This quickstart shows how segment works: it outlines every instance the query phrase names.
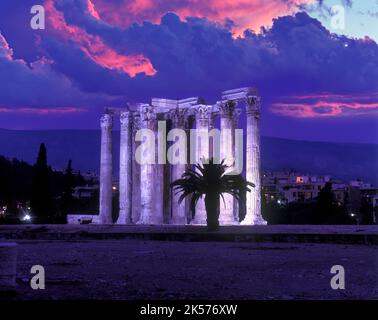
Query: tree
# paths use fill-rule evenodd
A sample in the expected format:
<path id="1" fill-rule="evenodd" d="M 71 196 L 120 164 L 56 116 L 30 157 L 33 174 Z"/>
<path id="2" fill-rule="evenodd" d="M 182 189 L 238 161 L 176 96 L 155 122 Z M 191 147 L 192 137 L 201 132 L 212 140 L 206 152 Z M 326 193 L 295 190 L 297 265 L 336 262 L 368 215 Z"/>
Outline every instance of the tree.
<path id="1" fill-rule="evenodd" d="M 366 197 L 362 197 L 361 201 L 361 205 L 359 209 L 360 221 L 361 224 L 373 224 L 374 217 L 372 216 L 375 214 L 373 204 L 368 200 L 370 199 Z"/>
<path id="2" fill-rule="evenodd" d="M 261 197 L 261 205 L 262 215 L 264 219 L 269 223 L 267 224 L 289 224 L 289 217 L 286 212 L 286 207 L 283 205 L 278 204 L 276 201 L 273 201 L 267 202 L 266 198 L 264 194 L 262 194 Z"/>
<path id="3" fill-rule="evenodd" d="M 209 230 L 217 230 L 219 227 L 219 202 L 221 197 L 224 202 L 223 194 L 230 194 L 238 200 L 239 200 L 241 194 L 250 191 L 249 186 L 255 187 L 252 183 L 246 181 L 240 174 L 234 175 L 226 174 L 229 167 L 224 164 L 224 160 L 219 164 L 214 163 L 214 159 L 210 159 L 206 165 L 205 160 L 202 164 L 196 164 L 193 169 L 188 169 L 182 176 L 182 178 L 171 183 L 171 187 L 178 193 L 182 193 L 179 199 L 180 204 L 187 196 L 191 196 L 190 206 L 192 212 L 195 212 L 195 208 L 198 200 L 204 196 L 205 205 L 207 216 L 207 225 Z"/>
<path id="4" fill-rule="evenodd" d="M 87 183 L 87 182 L 82 175 L 80 170 L 79 170 L 75 180 L 76 180 L 75 186 L 78 185 L 83 185 Z"/>
<path id="5" fill-rule="evenodd" d="M 62 212 L 64 216 L 68 214 L 70 209 L 71 210 L 72 210 L 73 202 L 73 189 L 75 185 L 74 177 L 72 167 L 72 160 L 69 160 L 67 166 L 65 173 L 64 180 L 64 189 L 62 197 L 62 202 L 61 206 L 62 208 Z"/>
<path id="6" fill-rule="evenodd" d="M 337 202 L 334 194 L 332 190 L 332 182 L 327 182 L 324 187 L 320 191 L 317 200 L 317 204 L 318 218 L 316 222 L 323 224 L 349 224 L 350 221 L 347 215 L 347 211 L 345 206 Z"/>
<path id="7" fill-rule="evenodd" d="M 48 218 L 52 213 L 52 199 L 50 189 L 49 178 L 49 174 L 50 170 L 47 164 L 47 152 L 44 142 L 40 146 L 36 164 L 34 166 L 33 188 L 32 193 L 31 205 L 32 211 L 35 216 L 40 218 L 44 220 Z"/>
<path id="8" fill-rule="evenodd" d="M 1 180 L 0 187 L 0 206 L 6 206 L 7 208 L 7 213 L 15 213 L 13 209 L 14 209 L 13 193 L 13 188 L 14 184 L 12 178 L 13 168 L 11 162 L 6 159 L 2 157 L 0 159 L 0 182 Z"/>

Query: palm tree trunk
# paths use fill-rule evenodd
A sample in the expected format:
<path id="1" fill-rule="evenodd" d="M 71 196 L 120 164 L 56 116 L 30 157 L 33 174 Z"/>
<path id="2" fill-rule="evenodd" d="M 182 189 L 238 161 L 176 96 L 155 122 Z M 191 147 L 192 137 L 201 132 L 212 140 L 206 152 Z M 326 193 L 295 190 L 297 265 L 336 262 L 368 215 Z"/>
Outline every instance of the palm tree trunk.
<path id="1" fill-rule="evenodd" d="M 209 231 L 214 231 L 218 229 L 219 229 L 219 195 L 210 193 L 205 195 L 205 204 L 207 216 L 207 226 Z"/>

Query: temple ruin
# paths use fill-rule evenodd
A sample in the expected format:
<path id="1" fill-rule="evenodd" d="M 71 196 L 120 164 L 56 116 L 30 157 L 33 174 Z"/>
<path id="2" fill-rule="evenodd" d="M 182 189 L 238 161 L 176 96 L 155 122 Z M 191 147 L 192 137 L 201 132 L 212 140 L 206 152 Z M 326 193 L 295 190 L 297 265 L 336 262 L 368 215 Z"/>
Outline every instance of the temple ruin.
<path id="1" fill-rule="evenodd" d="M 139 143 L 135 137 L 140 129 L 149 129 L 156 133 L 156 139 L 163 143 L 172 144 L 164 132 L 158 131 L 158 124 L 163 121 L 167 129 L 183 129 L 188 139 L 186 159 L 194 152 L 196 162 L 213 157 L 215 140 L 211 138 L 193 140 L 188 138 L 190 130 L 209 132 L 218 125 L 220 133 L 219 150 L 221 159 L 225 159 L 230 168 L 235 164 L 236 147 L 235 142 L 235 129 L 240 128 L 239 124 L 240 120 L 245 120 L 245 145 L 238 148 L 245 149 L 242 159 L 245 159 L 243 173 L 246 179 L 256 186 L 245 196 L 245 218 L 239 222 L 239 208 L 242 204 L 229 195 L 224 196 L 225 201 L 220 203 L 220 225 L 259 225 L 266 224 L 261 215 L 260 136 L 260 96 L 255 88 L 246 87 L 222 92 L 221 99 L 212 105 L 205 104 L 202 99 L 195 97 L 179 100 L 153 98 L 150 103 L 128 104 L 124 109 L 107 108 L 101 119 L 101 156 L 100 181 L 99 224 L 139 224 L 150 225 L 173 224 L 182 225 L 189 224 L 206 225 L 206 213 L 203 199 L 198 202 L 193 220 L 188 201 L 178 203 L 179 196 L 172 191 L 169 183 L 180 178 L 183 172 L 191 165 L 190 161 L 176 164 L 168 163 L 140 164 L 135 156 Z M 113 222 L 112 211 L 112 181 L 113 177 L 112 132 L 114 120 L 118 115 L 120 122 L 120 156 L 119 179 L 119 213 L 117 221 Z M 151 151 L 153 157 L 166 157 L 157 148 Z"/>

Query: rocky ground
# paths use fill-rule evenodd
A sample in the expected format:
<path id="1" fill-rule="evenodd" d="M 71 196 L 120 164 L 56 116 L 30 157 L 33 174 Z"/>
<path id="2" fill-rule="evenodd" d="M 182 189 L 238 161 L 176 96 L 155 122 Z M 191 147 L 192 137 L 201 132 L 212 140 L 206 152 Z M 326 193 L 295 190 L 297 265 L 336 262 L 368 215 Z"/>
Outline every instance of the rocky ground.
<path id="1" fill-rule="evenodd" d="M 24 240 L 17 241 L 19 245 L 18 274 L 17 279 L 18 287 L 16 296 L 8 299 L 52 299 L 56 300 L 65 299 L 378 299 L 378 246 L 368 245 L 294 243 L 262 243 L 206 242 L 146 241 L 128 240 L 56 241 Z M 46 274 L 46 289 L 35 291 L 30 288 L 30 268 L 36 264 L 44 266 Z M 333 265 L 342 265 L 345 269 L 346 290 L 333 290 L 330 285 L 331 275 L 330 270 Z"/>

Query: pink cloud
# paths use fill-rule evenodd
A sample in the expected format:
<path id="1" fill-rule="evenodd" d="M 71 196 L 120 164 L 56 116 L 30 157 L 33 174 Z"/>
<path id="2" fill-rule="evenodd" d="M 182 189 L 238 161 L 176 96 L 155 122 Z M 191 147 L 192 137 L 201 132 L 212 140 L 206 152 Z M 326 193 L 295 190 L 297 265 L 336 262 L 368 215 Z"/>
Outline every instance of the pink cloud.
<path id="1" fill-rule="evenodd" d="M 117 70 L 125 73 L 134 78 L 139 73 L 143 73 L 150 76 L 154 75 L 156 71 L 149 60 L 141 54 L 131 55 L 124 55 L 120 54 L 113 49 L 107 46 L 100 37 L 91 35 L 81 28 L 77 26 L 67 24 L 62 13 L 55 8 L 53 0 L 46 0 L 45 4 L 46 14 L 52 27 L 56 31 L 58 36 L 66 40 L 74 41 L 79 45 L 81 49 L 91 60 L 105 68 L 113 70 Z M 92 16 L 100 18 L 92 2 L 88 0 L 88 9 Z"/>
<path id="2" fill-rule="evenodd" d="M 123 0 L 120 5 L 118 1 L 114 3 L 104 0 L 91 0 L 93 6 L 101 19 L 110 24 L 122 27 L 125 27 L 134 22 L 138 22 L 149 21 L 159 23 L 161 16 L 170 11 L 174 12 L 184 19 L 189 16 L 194 17 L 204 17 L 219 23 L 223 23 L 228 19 L 232 20 L 235 25 L 233 29 L 235 35 L 240 35 L 244 30 L 248 28 L 259 31 L 261 26 L 267 26 L 271 25 L 273 19 L 283 15 L 291 14 L 297 11 L 300 5 L 312 4 L 316 0 L 210 0 L 206 1 L 198 0 L 185 0 L 181 1 L 171 0 Z"/>
<path id="3" fill-rule="evenodd" d="M 373 114 L 371 113 L 378 114 L 378 101 L 371 101 L 361 102 L 364 100 L 375 100 L 378 96 L 377 92 L 369 95 L 358 95 L 322 94 L 318 94 L 299 96 L 292 96 L 290 102 L 279 102 L 271 105 L 271 110 L 273 113 L 285 116 L 300 118 L 314 118 L 335 117 L 356 115 Z"/>
<path id="4" fill-rule="evenodd" d="M 98 20 L 100 20 L 100 17 L 92 1 L 91 0 L 87 0 L 87 7 L 88 11 L 92 17 L 93 17 Z"/>
<path id="5" fill-rule="evenodd" d="M 1 101 L 0 110 L 0 114 L 35 114 L 39 115 L 58 114 L 63 114 L 83 112 L 87 110 L 88 106 L 92 108 L 109 104 L 117 98 L 105 94 L 97 93 L 87 93 L 83 92 L 73 84 L 71 80 L 63 75 L 56 72 L 52 67 L 54 61 L 43 56 L 34 62 L 28 63 L 24 60 L 14 58 L 13 51 L 8 42 L 0 31 L 0 69 L 5 71 L 0 74 L 2 78 L 0 90 Z"/>
<path id="6" fill-rule="evenodd" d="M 321 100 L 342 101 L 359 100 L 357 101 L 364 100 L 369 100 L 378 98 L 378 92 L 374 92 L 367 94 L 353 94 L 355 95 L 349 94 L 348 95 L 342 94 L 336 94 L 330 93 L 324 92 L 326 93 L 307 94 L 303 95 L 289 96 L 283 97 L 287 99 L 302 100 Z"/>
<path id="7" fill-rule="evenodd" d="M 10 61 L 13 59 L 13 51 L 10 47 L 7 41 L 0 31 L 0 57 L 2 57 Z"/>

